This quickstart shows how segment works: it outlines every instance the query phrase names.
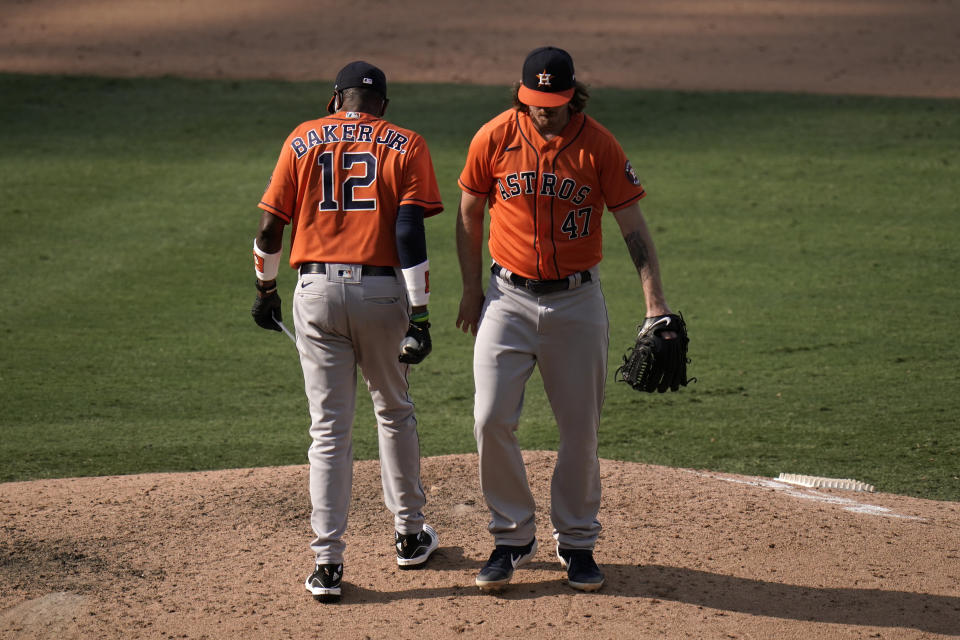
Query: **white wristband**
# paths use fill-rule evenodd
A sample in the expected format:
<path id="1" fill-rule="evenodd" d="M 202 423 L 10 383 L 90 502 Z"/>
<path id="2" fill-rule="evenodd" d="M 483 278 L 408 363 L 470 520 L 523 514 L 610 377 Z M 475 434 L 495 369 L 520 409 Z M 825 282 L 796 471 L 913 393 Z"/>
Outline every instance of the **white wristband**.
<path id="1" fill-rule="evenodd" d="M 423 306 L 427 305 L 430 297 L 429 278 L 429 260 L 427 260 L 413 267 L 405 268 L 401 270 L 410 300 L 411 306 Z"/>
<path id="2" fill-rule="evenodd" d="M 264 253 L 257 245 L 256 240 L 254 240 L 253 251 L 256 276 L 259 280 L 268 281 L 276 279 L 278 273 L 282 250 L 272 254 Z"/>

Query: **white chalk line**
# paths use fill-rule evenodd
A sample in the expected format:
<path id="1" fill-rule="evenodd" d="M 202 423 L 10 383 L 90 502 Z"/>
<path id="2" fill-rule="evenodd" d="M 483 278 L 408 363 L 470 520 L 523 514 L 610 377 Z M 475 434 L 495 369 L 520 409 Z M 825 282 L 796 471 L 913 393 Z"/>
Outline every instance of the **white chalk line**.
<path id="1" fill-rule="evenodd" d="M 922 517 L 899 514 L 886 507 L 866 504 L 847 498 L 827 494 L 811 489 L 799 489 L 793 485 L 765 478 L 736 478 L 724 477 L 698 471 L 688 470 L 688 472 L 700 476 L 733 483 L 769 488 L 782 492 L 792 497 L 842 506 L 844 510 L 855 513 L 908 520 L 925 521 Z"/>

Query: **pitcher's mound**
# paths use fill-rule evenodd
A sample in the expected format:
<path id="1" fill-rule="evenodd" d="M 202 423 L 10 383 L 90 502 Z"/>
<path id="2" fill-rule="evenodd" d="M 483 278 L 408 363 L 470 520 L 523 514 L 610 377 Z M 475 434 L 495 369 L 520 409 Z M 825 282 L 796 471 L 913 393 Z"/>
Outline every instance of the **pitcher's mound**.
<path id="1" fill-rule="evenodd" d="M 428 494 L 427 519 L 439 531 L 441 546 L 422 571 L 398 570 L 392 544 L 392 517 L 383 506 L 377 461 L 356 463 L 342 601 L 332 605 L 315 602 L 302 585 L 311 568 L 307 466 L 40 481 L 0 484 L 3 535 L 0 539 L 0 635 L 4 638 L 317 638 L 332 633 L 343 638 L 521 637 L 526 638 L 754 637 L 775 638 L 928 638 L 958 633 L 960 616 L 960 505 L 884 494 L 797 488 L 770 480 L 602 460 L 604 495 L 600 519 L 604 528 L 595 552 L 608 580 L 601 591 L 589 595 L 569 589 L 555 557 L 549 517 L 549 489 L 555 453 L 527 452 L 524 458 L 537 501 L 540 551 L 501 594 L 481 594 L 473 578 L 493 548 L 473 454 L 423 459 L 423 481 Z"/>

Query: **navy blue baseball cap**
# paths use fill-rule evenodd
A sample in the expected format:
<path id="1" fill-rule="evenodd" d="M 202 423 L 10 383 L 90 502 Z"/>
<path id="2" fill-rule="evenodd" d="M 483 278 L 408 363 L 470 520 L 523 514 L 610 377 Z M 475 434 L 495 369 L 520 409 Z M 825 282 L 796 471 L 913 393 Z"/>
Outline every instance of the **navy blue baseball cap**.
<path id="1" fill-rule="evenodd" d="M 365 61 L 354 61 L 344 66 L 337 75 L 334 86 L 334 93 L 350 88 L 363 87 L 373 89 L 386 99 L 387 95 L 387 84 L 384 72 L 377 67 Z M 332 96 L 327 106 L 328 113 L 334 113 L 334 106 L 335 96 Z"/>
<path id="2" fill-rule="evenodd" d="M 575 86 L 574 64 L 570 55 L 563 49 L 548 46 L 535 49 L 527 57 L 523 65 L 522 82 L 518 92 L 518 99 L 526 105 L 540 107 L 557 107 L 568 103 L 574 94 Z"/>

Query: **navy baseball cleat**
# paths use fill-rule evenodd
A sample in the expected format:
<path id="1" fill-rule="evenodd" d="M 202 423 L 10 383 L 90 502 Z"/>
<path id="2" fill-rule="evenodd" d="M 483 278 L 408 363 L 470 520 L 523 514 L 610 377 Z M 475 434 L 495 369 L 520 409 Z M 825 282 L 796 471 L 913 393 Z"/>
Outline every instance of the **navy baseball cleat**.
<path id="1" fill-rule="evenodd" d="M 575 589 L 588 592 L 598 590 L 604 585 L 604 577 L 594 559 L 592 550 L 584 549 L 562 549 L 557 547 L 557 556 L 562 566 L 567 572 L 567 580 L 569 585 Z"/>
<path id="2" fill-rule="evenodd" d="M 487 562 L 478 575 L 475 582 L 480 589 L 486 591 L 496 590 L 507 584 L 511 579 L 515 569 L 529 561 L 536 554 L 537 546 L 536 538 L 526 545 L 522 546 L 497 545 Z"/>
<path id="3" fill-rule="evenodd" d="M 432 553 L 437 549 L 439 542 L 437 533 L 430 525 L 424 524 L 422 532 L 415 534 L 401 534 L 395 531 L 395 543 L 397 555 L 397 563 L 402 569 L 418 568 L 424 565 Z"/>
<path id="4" fill-rule="evenodd" d="M 343 570 L 343 565 L 342 564 L 317 564 L 313 572 L 307 579 L 305 583 L 305 588 L 313 594 L 316 600 L 323 602 L 335 602 L 339 600 L 341 595 L 341 582 Z"/>

